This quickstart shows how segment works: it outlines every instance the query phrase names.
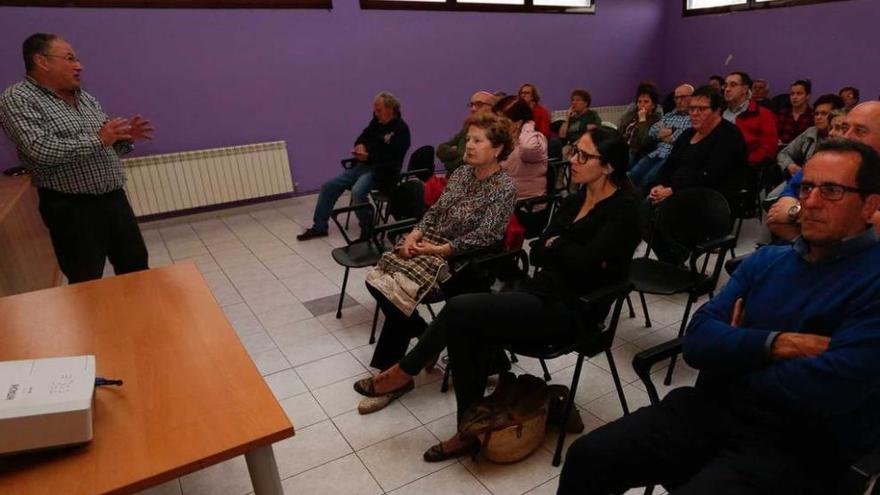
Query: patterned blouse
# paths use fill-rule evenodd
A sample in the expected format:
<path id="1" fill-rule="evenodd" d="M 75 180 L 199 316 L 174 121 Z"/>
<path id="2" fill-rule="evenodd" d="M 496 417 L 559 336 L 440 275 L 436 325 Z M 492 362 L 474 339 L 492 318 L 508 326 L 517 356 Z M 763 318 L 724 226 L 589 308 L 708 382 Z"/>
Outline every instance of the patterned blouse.
<path id="1" fill-rule="evenodd" d="M 454 252 L 493 245 L 504 237 L 508 223 L 513 213 L 517 194 L 516 188 L 511 178 L 502 169 L 482 180 L 477 180 L 473 166 L 465 164 L 460 167 L 451 175 L 443 193 L 438 200 L 425 214 L 416 227 L 423 232 L 429 232 L 449 240 Z"/>

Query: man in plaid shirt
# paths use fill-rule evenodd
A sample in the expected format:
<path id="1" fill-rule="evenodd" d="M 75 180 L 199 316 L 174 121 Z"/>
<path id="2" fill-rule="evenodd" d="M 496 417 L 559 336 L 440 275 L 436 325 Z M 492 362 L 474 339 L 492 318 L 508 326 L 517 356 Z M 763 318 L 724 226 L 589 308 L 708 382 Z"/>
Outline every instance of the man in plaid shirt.
<path id="1" fill-rule="evenodd" d="M 49 231 L 60 268 L 71 283 L 101 278 L 105 262 L 109 258 L 116 274 L 148 269 L 147 251 L 135 217 L 123 189 L 125 175 L 118 155 L 130 152 L 134 140 L 151 138 L 152 128 L 149 122 L 139 117 L 109 119 L 95 98 L 81 89 L 80 75 L 83 66 L 68 43 L 56 35 L 36 33 L 23 42 L 23 55 L 27 74 L 24 80 L 9 87 L 0 96 L 0 125 L 16 146 L 19 158 L 29 171 L 40 198 L 40 213 Z"/>

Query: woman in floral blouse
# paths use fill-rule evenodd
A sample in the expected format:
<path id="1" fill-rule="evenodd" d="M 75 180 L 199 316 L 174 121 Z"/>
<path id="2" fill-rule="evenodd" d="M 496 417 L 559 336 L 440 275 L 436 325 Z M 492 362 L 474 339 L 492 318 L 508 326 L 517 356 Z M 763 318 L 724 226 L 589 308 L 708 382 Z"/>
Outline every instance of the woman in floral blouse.
<path id="1" fill-rule="evenodd" d="M 464 159 L 465 163 L 452 174 L 441 197 L 425 214 L 397 250 L 397 254 L 405 259 L 426 255 L 435 255 L 445 258 L 467 250 L 494 245 L 502 240 L 513 211 L 517 193 L 514 183 L 498 163 L 509 155 L 513 148 L 510 120 L 491 114 L 479 114 L 471 117 L 466 123 L 468 129 Z M 370 364 L 374 367 L 384 370 L 394 365 L 405 355 L 410 339 L 421 335 L 428 324 L 415 312 L 407 316 L 380 290 L 368 283 L 367 288 L 376 299 L 385 316 L 385 321 Z M 445 296 L 450 297 L 468 290 L 456 274 L 441 287 Z"/>

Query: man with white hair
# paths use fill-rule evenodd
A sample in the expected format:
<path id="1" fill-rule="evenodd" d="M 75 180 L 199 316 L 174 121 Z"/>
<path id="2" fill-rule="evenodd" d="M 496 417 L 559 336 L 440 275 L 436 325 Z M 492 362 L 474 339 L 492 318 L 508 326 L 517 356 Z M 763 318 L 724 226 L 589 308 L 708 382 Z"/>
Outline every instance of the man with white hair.
<path id="1" fill-rule="evenodd" d="M 328 223 L 333 208 L 337 200 L 345 190 L 351 189 L 353 204 L 369 202 L 368 194 L 374 187 L 388 193 L 397 181 L 404 157 L 410 145 L 410 130 L 401 117 L 400 103 L 391 93 L 381 92 L 374 98 L 373 111 L 374 117 L 357 139 L 351 153 L 356 162 L 342 173 L 324 184 L 321 188 L 313 219 L 313 226 L 296 237 L 299 241 L 328 236 Z M 362 235 L 370 231 L 372 219 L 368 211 L 358 209 L 357 213 Z"/>

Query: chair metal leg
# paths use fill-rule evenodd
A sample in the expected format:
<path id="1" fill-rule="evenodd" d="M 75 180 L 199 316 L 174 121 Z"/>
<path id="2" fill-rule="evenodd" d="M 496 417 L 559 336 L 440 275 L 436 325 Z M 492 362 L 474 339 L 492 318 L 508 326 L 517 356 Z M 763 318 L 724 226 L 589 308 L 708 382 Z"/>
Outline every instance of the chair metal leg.
<path id="1" fill-rule="evenodd" d="M 695 298 L 693 295 L 689 295 L 689 297 L 685 307 L 685 311 L 681 323 L 678 335 L 680 339 L 682 337 L 686 328 L 692 303 Z M 663 383 L 667 386 L 671 385 L 672 377 L 677 358 L 677 356 L 673 356 L 670 361 L 670 364 L 665 378 Z"/>
<path id="2" fill-rule="evenodd" d="M 629 294 L 628 293 L 626 297 L 626 302 L 628 307 L 629 313 L 629 317 L 633 319 L 636 315 L 634 311 L 633 305 Z"/>
<path id="3" fill-rule="evenodd" d="M 649 485 L 645 487 L 644 495 L 652 495 L 654 490 L 655 485 Z"/>
<path id="4" fill-rule="evenodd" d="M 342 308 L 346 292 L 347 281 L 349 274 L 350 267 L 346 267 L 345 269 L 342 287 L 341 290 L 336 314 L 336 318 L 340 319 L 342 315 Z"/>
<path id="5" fill-rule="evenodd" d="M 372 322 L 371 334 L 370 337 L 369 344 L 374 344 L 376 339 L 375 340 L 375 336 L 379 311 L 379 307 L 377 303 L 376 305 Z"/>
<path id="6" fill-rule="evenodd" d="M 425 305 L 427 308 L 430 315 L 431 315 L 432 319 L 437 317 L 436 316 L 435 313 L 430 304 L 426 303 Z"/>
<path id="7" fill-rule="evenodd" d="M 605 354 L 608 361 L 620 401 L 624 415 L 629 415 L 629 410 L 625 396 L 620 378 L 610 349 L 606 349 Z"/>
<path id="8" fill-rule="evenodd" d="M 549 382 L 552 378 L 546 364 L 545 360 L 542 358 L 540 358 L 539 361 L 541 365 L 543 372 L 544 380 L 545 382 Z"/>
<path id="9" fill-rule="evenodd" d="M 515 363 L 518 362 L 518 358 L 516 354 L 512 352 L 509 353 L 511 363 Z"/>
<path id="10" fill-rule="evenodd" d="M 576 392 L 584 359 L 584 355 L 579 352 L 577 361 L 564 410 L 563 419 L 561 424 L 559 436 L 552 462 L 553 467 L 558 467 L 561 462 L 561 456 L 565 435 L 565 424 L 567 424 L 568 418 L 572 411 Z"/>
<path id="11" fill-rule="evenodd" d="M 351 215 L 351 211 L 346 212 L 346 218 L 344 226 L 346 231 L 349 229 L 349 224 Z M 350 196 L 350 200 L 349 205 L 350 206 L 354 204 L 354 200 L 353 196 Z"/>
<path id="12" fill-rule="evenodd" d="M 639 292 L 639 296 L 642 307 L 644 312 L 645 318 L 645 328 L 649 328 L 652 326 L 647 306 L 643 292 Z"/>
<path id="13" fill-rule="evenodd" d="M 444 374 L 441 385 L 440 389 L 441 393 L 446 393 L 449 388 L 449 384 L 450 370 L 451 366 L 447 360 L 446 366 L 444 370 Z"/>

